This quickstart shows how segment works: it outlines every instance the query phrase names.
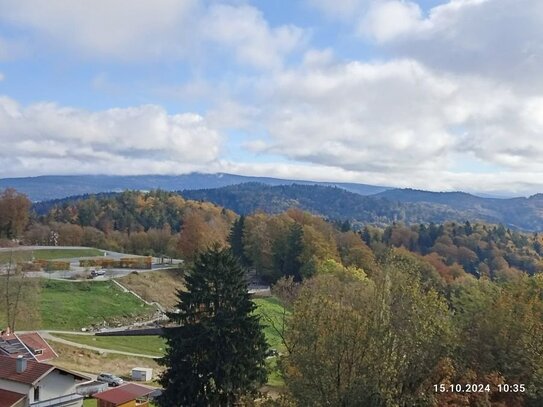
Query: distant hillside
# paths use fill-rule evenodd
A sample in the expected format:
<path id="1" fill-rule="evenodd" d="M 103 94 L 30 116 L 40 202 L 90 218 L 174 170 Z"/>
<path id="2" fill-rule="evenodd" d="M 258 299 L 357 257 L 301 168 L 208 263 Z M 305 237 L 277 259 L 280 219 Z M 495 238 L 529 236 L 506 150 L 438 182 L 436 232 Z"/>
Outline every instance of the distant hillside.
<path id="1" fill-rule="evenodd" d="M 311 185 L 316 184 L 328 186 L 336 186 L 363 195 L 370 195 L 385 191 L 386 187 L 352 183 L 337 183 L 298 181 L 264 177 L 250 177 L 223 173 L 213 174 L 192 173 L 181 175 L 150 175 L 128 176 L 92 175 L 62 176 L 45 176 L 22 178 L 10 178 L 0 179 L 0 190 L 7 188 L 14 188 L 18 191 L 25 194 L 34 202 L 49 200 L 81 195 L 108 192 L 120 192 L 126 190 L 141 190 L 146 191 L 156 189 L 160 189 L 168 191 L 216 188 L 248 182 L 256 182 L 268 185 L 287 185 L 293 183 Z"/>
<path id="2" fill-rule="evenodd" d="M 394 221 L 402 221 L 408 223 L 442 223 L 448 221 L 482 221 L 492 223 L 502 223 L 512 228 L 533 231 L 543 230 L 543 195 L 536 195 L 529 198 L 515 198 L 507 199 L 483 198 L 460 192 L 438 193 L 405 189 L 390 190 L 371 196 L 363 196 L 338 188 L 306 185 L 270 186 L 256 183 L 250 183 L 214 189 L 186 190 L 181 193 L 187 198 L 210 201 L 240 213 L 246 214 L 259 210 L 269 213 L 278 213 L 293 206 L 334 219 L 349 219 L 364 223 L 388 224 Z"/>

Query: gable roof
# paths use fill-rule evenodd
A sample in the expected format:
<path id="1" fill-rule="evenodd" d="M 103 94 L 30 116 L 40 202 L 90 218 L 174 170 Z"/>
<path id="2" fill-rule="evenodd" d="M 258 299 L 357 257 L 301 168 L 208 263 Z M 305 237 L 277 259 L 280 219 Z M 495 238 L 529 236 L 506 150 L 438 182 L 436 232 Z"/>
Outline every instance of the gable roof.
<path id="1" fill-rule="evenodd" d="M 108 402 L 117 405 L 122 404 L 153 393 L 156 389 L 143 386 L 131 383 L 127 383 L 127 384 L 99 393 L 93 395 L 94 398 Z"/>
<path id="2" fill-rule="evenodd" d="M 22 356 L 26 359 L 34 359 L 34 357 L 30 351 L 23 342 L 22 343 L 16 335 L 11 333 L 4 334 L 0 334 L 0 355 L 9 356 L 13 358 L 17 358 L 18 356 Z"/>
<path id="3" fill-rule="evenodd" d="M 14 392 L 1 389 L 0 390 L 0 407 L 11 407 L 22 400 L 26 397 L 26 395 Z"/>
<path id="4" fill-rule="evenodd" d="M 17 373 L 16 368 L 17 359 L 12 357 L 4 356 L 0 355 L 0 379 L 8 380 L 23 383 L 28 385 L 32 385 L 45 375 L 55 369 L 55 367 L 51 365 L 37 362 L 33 360 L 27 360 L 27 366 L 25 371 L 21 373 Z"/>
<path id="5" fill-rule="evenodd" d="M 20 373 L 17 373 L 16 368 L 17 359 L 11 357 L 0 355 L 0 379 L 3 379 L 30 385 L 34 384 L 46 375 L 55 370 L 61 372 L 71 375 L 77 380 L 89 380 L 88 377 L 48 364 L 38 362 L 34 360 L 27 360 L 27 366 L 24 372 Z"/>
<path id="6" fill-rule="evenodd" d="M 19 339 L 31 352 L 33 356 L 37 361 L 42 362 L 50 360 L 59 356 L 56 353 L 40 334 L 37 332 L 27 332 L 29 333 L 15 334 Z M 38 353 L 39 350 L 42 353 Z"/>

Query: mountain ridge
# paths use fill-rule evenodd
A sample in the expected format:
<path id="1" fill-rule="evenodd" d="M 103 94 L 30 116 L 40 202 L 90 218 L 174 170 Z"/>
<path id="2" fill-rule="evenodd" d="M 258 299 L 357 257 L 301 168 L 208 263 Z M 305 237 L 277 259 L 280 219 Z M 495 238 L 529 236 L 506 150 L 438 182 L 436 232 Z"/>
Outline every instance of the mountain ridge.
<path id="1" fill-rule="evenodd" d="M 309 181 L 301 180 L 291 180 L 278 178 L 246 176 L 226 173 L 202 173 L 194 172 L 189 174 L 173 175 L 140 175 L 128 176 L 106 175 L 47 175 L 34 177 L 0 178 L 0 190 L 7 188 L 13 188 L 20 192 L 25 194 L 34 202 L 58 199 L 74 196 L 112 192 L 120 192 L 124 190 L 144 190 L 161 189 L 169 191 L 175 191 L 187 189 L 199 189 L 216 188 L 248 182 L 258 182 L 269 185 L 287 185 L 293 183 L 311 185 L 338 186 L 344 189 L 363 195 L 369 195 L 385 191 L 391 187 L 378 186 L 358 183 Z"/>

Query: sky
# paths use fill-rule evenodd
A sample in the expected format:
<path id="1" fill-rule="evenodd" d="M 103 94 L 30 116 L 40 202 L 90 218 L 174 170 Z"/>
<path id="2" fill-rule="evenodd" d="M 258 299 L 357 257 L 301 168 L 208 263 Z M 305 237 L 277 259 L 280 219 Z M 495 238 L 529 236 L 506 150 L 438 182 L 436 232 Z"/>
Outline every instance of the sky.
<path id="1" fill-rule="evenodd" d="M 198 171 L 325 181 L 339 181 L 443 191 L 460 190 L 490 194 L 527 195 L 543 191 L 543 0 L 139 0 L 47 0 L 0 0 L 0 178 L 60 174 L 177 174 Z"/>

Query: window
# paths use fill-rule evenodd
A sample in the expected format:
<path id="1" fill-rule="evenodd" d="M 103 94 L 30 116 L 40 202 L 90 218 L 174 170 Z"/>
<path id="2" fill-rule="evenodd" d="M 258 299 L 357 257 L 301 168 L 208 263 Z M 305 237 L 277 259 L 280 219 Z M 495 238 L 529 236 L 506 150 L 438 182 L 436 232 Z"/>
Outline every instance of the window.
<path id="1" fill-rule="evenodd" d="M 39 401 L 40 397 L 40 387 L 38 386 L 34 388 L 34 401 Z"/>
<path id="2" fill-rule="evenodd" d="M 43 353 L 43 349 L 36 349 L 35 351 L 34 349 L 34 354 L 37 355 L 42 355 Z"/>

